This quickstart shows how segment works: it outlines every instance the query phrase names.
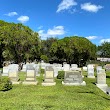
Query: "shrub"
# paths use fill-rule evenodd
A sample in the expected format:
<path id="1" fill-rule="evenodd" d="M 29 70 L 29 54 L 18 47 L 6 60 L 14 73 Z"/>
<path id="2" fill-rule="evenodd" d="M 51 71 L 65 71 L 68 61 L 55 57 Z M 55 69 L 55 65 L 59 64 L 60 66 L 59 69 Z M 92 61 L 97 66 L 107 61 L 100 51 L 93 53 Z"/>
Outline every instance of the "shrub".
<path id="1" fill-rule="evenodd" d="M 41 55 L 41 59 L 45 62 L 48 63 L 49 61 L 48 57 L 45 55 Z"/>
<path id="2" fill-rule="evenodd" d="M 12 89 L 12 83 L 8 77 L 1 77 L 0 80 L 0 91 L 6 91 Z"/>
<path id="3" fill-rule="evenodd" d="M 64 71 L 59 71 L 58 74 L 57 79 L 64 79 Z"/>
<path id="4" fill-rule="evenodd" d="M 45 70 L 43 69 L 41 69 L 41 74 L 44 74 Z"/>

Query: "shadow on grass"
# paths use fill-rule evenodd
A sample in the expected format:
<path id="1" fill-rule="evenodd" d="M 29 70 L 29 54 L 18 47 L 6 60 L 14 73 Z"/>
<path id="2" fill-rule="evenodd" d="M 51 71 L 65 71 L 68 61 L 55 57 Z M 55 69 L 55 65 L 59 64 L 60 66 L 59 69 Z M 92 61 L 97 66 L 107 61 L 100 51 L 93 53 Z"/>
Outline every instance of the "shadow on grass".
<path id="1" fill-rule="evenodd" d="M 2 90 L 0 90 L 0 92 L 7 92 L 13 89 L 11 87 L 10 89 Z"/>
<path id="2" fill-rule="evenodd" d="M 55 106 L 49 105 L 43 105 L 44 110 L 47 110 Z"/>
<path id="3" fill-rule="evenodd" d="M 92 94 L 96 94 L 92 91 L 88 92 L 77 92 L 80 93 L 85 93 Z"/>
<path id="4" fill-rule="evenodd" d="M 96 82 L 90 82 L 95 85 L 96 85 Z"/>
<path id="5" fill-rule="evenodd" d="M 106 76 L 106 78 L 110 78 L 110 76 Z"/>
<path id="6" fill-rule="evenodd" d="M 110 98 L 107 98 L 103 96 L 97 94 L 92 91 L 88 92 L 77 92 L 79 93 L 92 94 L 97 95 L 95 96 L 99 96 L 105 99 L 106 100 L 110 100 Z"/>

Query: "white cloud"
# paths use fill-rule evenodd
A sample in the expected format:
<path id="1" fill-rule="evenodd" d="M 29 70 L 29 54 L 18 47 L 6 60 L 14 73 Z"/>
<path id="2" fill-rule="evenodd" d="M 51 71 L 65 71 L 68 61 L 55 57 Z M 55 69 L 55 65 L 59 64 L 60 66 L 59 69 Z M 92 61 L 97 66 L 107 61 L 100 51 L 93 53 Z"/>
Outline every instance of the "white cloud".
<path id="1" fill-rule="evenodd" d="M 63 35 L 65 33 L 64 28 L 63 26 L 57 26 L 52 29 L 48 29 L 47 34 L 51 36 Z"/>
<path id="2" fill-rule="evenodd" d="M 58 6 L 58 8 L 56 12 L 60 12 L 60 11 L 69 9 L 73 6 L 78 5 L 76 4 L 78 3 L 73 0 L 62 0 L 62 1 Z"/>
<path id="3" fill-rule="evenodd" d="M 110 38 L 106 39 L 103 39 L 99 41 L 101 42 L 99 43 L 110 42 Z"/>
<path id="4" fill-rule="evenodd" d="M 21 16 L 18 18 L 16 19 L 22 23 L 26 23 L 25 22 L 29 21 L 29 17 L 27 16 Z"/>
<path id="5" fill-rule="evenodd" d="M 16 12 L 8 12 L 10 13 L 4 15 L 9 16 L 11 16 L 9 17 L 14 16 L 19 14 Z"/>
<path id="6" fill-rule="evenodd" d="M 46 33 L 44 30 L 39 30 L 39 32 L 38 32 L 41 37 L 41 39 L 45 39 L 49 37 L 55 37 L 60 35 L 64 35 L 65 33 L 64 27 L 62 26 L 54 26 L 53 29 L 48 29 Z"/>
<path id="7" fill-rule="evenodd" d="M 99 37 L 96 36 L 87 36 L 89 37 L 85 37 L 90 40 L 93 40 Z"/>
<path id="8" fill-rule="evenodd" d="M 43 27 L 44 26 L 40 26 L 36 29 L 42 29 Z"/>
<path id="9" fill-rule="evenodd" d="M 103 7 L 102 6 L 89 3 L 83 3 L 85 4 L 81 4 L 81 9 L 86 10 L 84 11 L 94 12 L 98 12 L 100 8 L 101 10 Z"/>

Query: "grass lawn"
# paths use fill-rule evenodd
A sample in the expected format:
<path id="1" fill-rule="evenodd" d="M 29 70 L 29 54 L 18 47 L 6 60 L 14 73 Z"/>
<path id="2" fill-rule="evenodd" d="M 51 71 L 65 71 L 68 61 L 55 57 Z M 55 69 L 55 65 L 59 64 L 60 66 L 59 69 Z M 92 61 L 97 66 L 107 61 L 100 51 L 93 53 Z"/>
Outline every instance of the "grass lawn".
<path id="1" fill-rule="evenodd" d="M 0 92 L 0 110 L 110 110 L 110 96 L 109 96 L 104 93 L 99 89 L 95 86 L 96 79 L 89 79 L 86 77 L 87 73 L 85 72 L 83 73 L 85 77 L 84 80 L 86 81 L 87 85 L 85 86 L 65 86 L 61 84 L 61 80 L 59 79 L 55 79 L 56 83 L 56 85 L 55 86 L 47 87 L 41 86 L 41 83 L 43 79 L 42 75 L 42 73 L 40 77 L 37 77 L 38 82 L 39 81 L 38 85 L 34 86 L 35 85 L 23 85 L 21 84 L 17 85 L 13 85 L 13 87 L 11 90 L 4 92 Z M 21 81 L 23 81 L 25 78 L 25 73 L 21 72 L 20 71 L 19 76 Z M 110 87 L 110 72 L 107 72 L 107 83 Z"/>

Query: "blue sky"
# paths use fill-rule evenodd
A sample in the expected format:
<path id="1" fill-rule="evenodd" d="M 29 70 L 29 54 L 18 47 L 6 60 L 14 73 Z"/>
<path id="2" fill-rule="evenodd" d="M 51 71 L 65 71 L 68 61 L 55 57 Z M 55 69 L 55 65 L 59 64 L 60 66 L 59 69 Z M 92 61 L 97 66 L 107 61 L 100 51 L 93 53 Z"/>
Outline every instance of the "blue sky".
<path id="1" fill-rule="evenodd" d="M 99 45 L 103 42 L 106 41 L 110 42 L 110 11 L 109 13 L 110 7 L 110 0 L 1 0 L 0 5 L 0 19 L 9 22 L 19 23 L 20 22 L 27 26 L 28 26 L 34 31 L 38 32 L 41 37 L 41 39 L 45 39 L 48 37 L 55 37 L 62 38 L 66 36 L 73 36 L 75 35 L 85 37 L 89 39 L 92 42 L 97 45 Z"/>

